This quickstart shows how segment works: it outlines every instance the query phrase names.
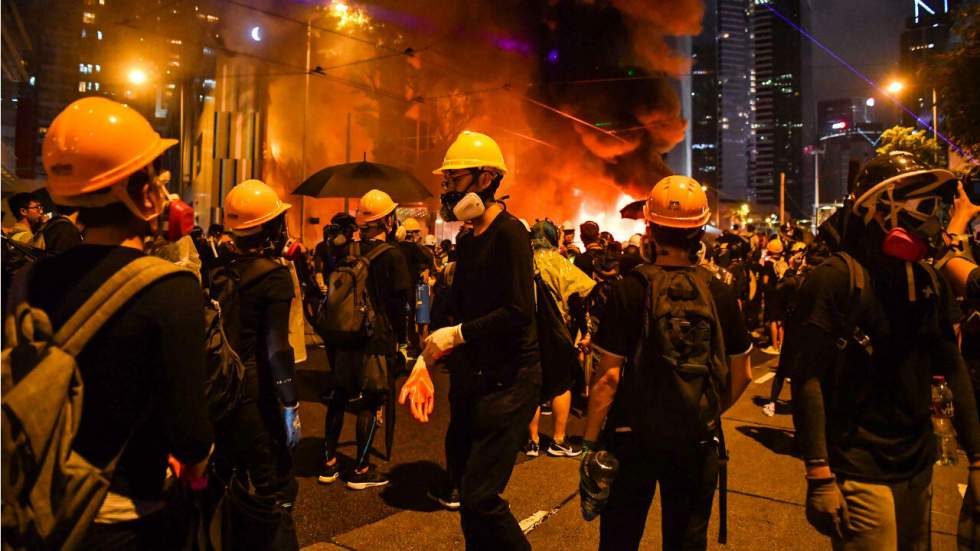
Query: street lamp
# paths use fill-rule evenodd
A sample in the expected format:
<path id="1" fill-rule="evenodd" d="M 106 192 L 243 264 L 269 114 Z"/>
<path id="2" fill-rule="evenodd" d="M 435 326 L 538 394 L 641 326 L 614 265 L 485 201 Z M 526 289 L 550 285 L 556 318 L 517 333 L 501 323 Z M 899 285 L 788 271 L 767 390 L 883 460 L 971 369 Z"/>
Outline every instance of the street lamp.
<path id="1" fill-rule="evenodd" d="M 904 83 L 898 80 L 893 80 L 887 84 L 885 89 L 888 93 L 892 95 L 896 95 L 901 92 L 904 88 Z"/>
<path id="2" fill-rule="evenodd" d="M 938 111 L 937 92 L 935 86 L 930 86 L 931 90 L 932 110 L 932 122 L 933 140 L 938 143 Z M 886 91 L 890 94 L 894 96 L 901 92 L 905 88 L 905 84 L 901 81 L 896 79 L 889 82 L 886 86 Z"/>
<path id="3" fill-rule="evenodd" d="M 129 70 L 127 74 L 127 78 L 128 82 L 134 85 L 141 85 L 147 82 L 148 78 L 146 71 L 138 67 L 134 67 Z"/>

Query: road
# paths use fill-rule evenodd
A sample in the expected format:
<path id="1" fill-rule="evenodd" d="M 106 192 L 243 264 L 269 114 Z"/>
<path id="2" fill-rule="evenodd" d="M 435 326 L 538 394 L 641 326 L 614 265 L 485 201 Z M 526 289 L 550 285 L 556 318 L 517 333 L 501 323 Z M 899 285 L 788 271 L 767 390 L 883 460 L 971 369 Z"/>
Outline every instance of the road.
<path id="1" fill-rule="evenodd" d="M 403 408 L 398 411 L 393 459 L 390 463 L 376 456 L 375 463 L 393 481 L 387 488 L 352 492 L 339 481 L 325 486 L 316 481 L 316 471 L 322 459 L 324 407 L 317 400 L 325 381 L 323 351 L 311 349 L 310 361 L 300 371 L 302 394 L 301 412 L 304 436 L 295 454 L 300 490 L 294 514 L 301 547 L 310 551 L 344 550 L 415 550 L 436 551 L 464 548 L 457 514 L 439 509 L 424 496 L 427 488 L 444 476 L 443 440 L 448 424 L 448 374 L 436 373 L 434 377 L 438 398 L 433 416 L 427 426 L 414 422 Z M 746 550 L 805 550 L 830 549 L 829 541 L 815 532 L 805 521 L 803 508 L 805 491 L 801 462 L 794 452 L 792 422 L 787 405 L 781 402 L 775 417 L 764 417 L 760 407 L 770 390 L 769 369 L 775 369 L 775 357 L 756 351 L 753 356 L 755 382 L 723 419 L 731 459 L 729 465 L 728 546 L 717 544 L 717 501 L 709 530 L 709 549 Z M 543 456 L 530 460 L 521 454 L 505 495 L 536 551 L 598 548 L 598 522 L 585 523 L 579 514 L 577 460 Z M 956 466 L 936 467 L 933 506 L 933 550 L 955 550 L 956 520 L 960 502 L 960 487 L 966 480 L 965 458 L 962 454 Z M 643 549 L 660 549 L 659 505 L 655 499 L 645 534 Z M 351 465 L 354 449 L 353 417 L 349 415 L 341 438 L 340 457 Z M 581 434 L 582 420 L 573 416 L 569 434 Z M 550 435 L 551 417 L 543 417 L 541 433 Z M 376 439 L 375 448 L 384 452 L 383 436 Z M 790 391 L 786 388 L 781 398 L 787 399 Z"/>

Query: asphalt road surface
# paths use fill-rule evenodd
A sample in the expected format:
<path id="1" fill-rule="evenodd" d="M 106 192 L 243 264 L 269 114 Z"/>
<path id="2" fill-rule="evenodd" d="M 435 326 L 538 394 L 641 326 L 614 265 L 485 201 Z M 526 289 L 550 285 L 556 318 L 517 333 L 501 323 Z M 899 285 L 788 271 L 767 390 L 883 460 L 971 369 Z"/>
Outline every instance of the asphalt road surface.
<path id="1" fill-rule="evenodd" d="M 448 374 L 434 373 L 437 397 L 434 414 L 425 426 L 414 421 L 404 407 L 398 409 L 392 460 L 385 462 L 383 432 L 376 437 L 374 464 L 392 477 L 389 487 L 359 491 L 348 490 L 340 480 L 329 485 L 318 484 L 315 475 L 322 461 L 324 407 L 318 400 L 327 383 L 323 351 L 312 347 L 309 361 L 301 372 L 303 438 L 295 454 L 300 489 L 294 513 L 301 548 L 312 550 L 448 550 L 464 548 L 457 514 L 441 510 L 425 496 L 426 489 L 444 478 L 443 440 L 448 424 Z M 742 398 L 723 418 L 729 450 L 728 546 L 716 543 L 718 514 L 717 500 L 709 530 L 709 549 L 744 550 L 830 550 L 829 541 L 815 532 L 805 521 L 803 505 L 805 493 L 802 465 L 795 451 L 793 430 L 788 405 L 781 401 L 775 417 L 764 417 L 760 407 L 768 396 L 776 357 L 753 352 L 754 382 Z M 548 457 L 543 455 L 530 460 L 521 454 L 505 495 L 535 550 L 597 549 L 598 521 L 587 523 L 581 519 L 577 494 L 578 460 Z M 966 480 L 965 455 L 956 466 L 935 467 L 933 510 L 933 550 L 954 550 L 961 486 Z M 648 520 L 643 549 L 660 549 L 659 505 L 656 499 Z M 343 462 L 350 466 L 355 454 L 353 416 L 348 414 L 339 450 Z M 573 415 L 568 434 L 581 435 L 582 419 Z M 540 427 L 543 441 L 551 432 L 551 417 L 544 416 Z M 788 384 L 781 398 L 789 399 Z"/>

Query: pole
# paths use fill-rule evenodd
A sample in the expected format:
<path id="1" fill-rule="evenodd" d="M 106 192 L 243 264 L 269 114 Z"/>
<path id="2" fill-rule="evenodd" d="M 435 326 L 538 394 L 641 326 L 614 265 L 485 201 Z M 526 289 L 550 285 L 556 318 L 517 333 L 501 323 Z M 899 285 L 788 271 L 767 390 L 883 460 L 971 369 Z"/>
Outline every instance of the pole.
<path id="1" fill-rule="evenodd" d="M 351 138 L 352 116 L 351 112 L 347 112 L 346 140 L 345 145 L 345 163 L 351 163 Z M 344 197 L 343 207 L 345 215 L 350 213 L 349 202 L 349 197 Z"/>
<path id="2" fill-rule="evenodd" d="M 814 171 L 815 175 L 814 184 L 814 196 L 813 219 L 812 226 L 815 230 L 819 222 L 818 218 L 819 214 L 820 192 L 820 186 L 819 157 L 822 152 L 823 151 L 814 149 Z"/>
<path id="3" fill-rule="evenodd" d="M 306 33 L 306 47 L 305 70 L 304 95 L 303 127 L 302 132 L 302 178 L 304 182 L 307 177 L 307 128 L 309 105 L 310 83 L 311 57 L 311 53 L 312 19 L 308 19 Z M 301 196 L 300 199 L 300 242 L 304 242 L 306 221 L 305 210 L 305 196 Z"/>
<path id="4" fill-rule="evenodd" d="M 785 173 L 780 171 L 780 214 L 779 218 L 781 224 L 785 222 Z"/>
<path id="5" fill-rule="evenodd" d="M 933 136 L 934 142 L 938 143 L 938 113 L 937 94 L 936 87 L 932 87 L 932 112 L 933 132 Z"/>

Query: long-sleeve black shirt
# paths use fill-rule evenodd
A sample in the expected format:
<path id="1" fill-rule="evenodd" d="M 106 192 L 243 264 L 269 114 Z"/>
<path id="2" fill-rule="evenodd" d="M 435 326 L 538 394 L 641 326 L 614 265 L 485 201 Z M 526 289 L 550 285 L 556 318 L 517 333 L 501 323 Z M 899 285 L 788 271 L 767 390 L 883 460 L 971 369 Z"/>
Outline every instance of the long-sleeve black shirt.
<path id="1" fill-rule="evenodd" d="M 501 212 L 481 235 L 468 234 L 460 238 L 457 247 L 458 256 L 452 288 L 452 302 L 456 319 L 462 322 L 462 333 L 466 343 L 452 356 L 451 369 L 454 375 L 474 374 L 481 372 L 492 381 L 508 383 L 519 370 L 539 363 L 540 357 L 534 320 L 533 258 L 529 233 L 518 219 L 506 212 Z"/>
<path id="2" fill-rule="evenodd" d="M 382 324 L 375 328 L 375 333 L 366 350 L 371 353 L 392 354 L 397 346 L 407 342 L 410 305 L 414 299 L 413 281 L 407 261 L 399 247 L 394 247 L 380 254 L 372 261 L 369 270 L 368 287 L 374 309 L 385 318 L 386 324 Z M 360 254 L 364 255 L 384 242 L 372 239 L 360 242 Z"/>
<path id="3" fill-rule="evenodd" d="M 139 499 L 161 499 L 168 453 L 187 465 L 206 459 L 213 439 L 204 390 L 205 369 L 204 352 L 205 330 L 202 290 L 195 276 L 190 272 L 166 277 L 148 286 L 106 323 L 76 358 L 84 386 L 84 408 L 73 448 L 83 457 L 97 466 L 105 466 L 117 455 L 132 432 L 132 437 L 120 460 L 112 484 L 113 491 Z M 113 274 L 144 253 L 125 247 L 82 244 L 36 264 L 28 293 L 28 302 L 48 313 L 56 330 Z"/>

